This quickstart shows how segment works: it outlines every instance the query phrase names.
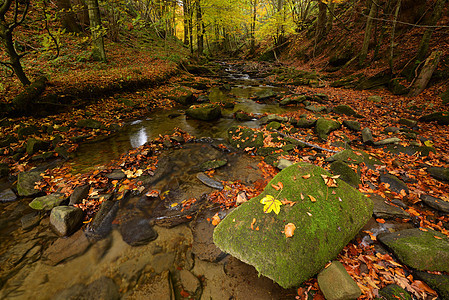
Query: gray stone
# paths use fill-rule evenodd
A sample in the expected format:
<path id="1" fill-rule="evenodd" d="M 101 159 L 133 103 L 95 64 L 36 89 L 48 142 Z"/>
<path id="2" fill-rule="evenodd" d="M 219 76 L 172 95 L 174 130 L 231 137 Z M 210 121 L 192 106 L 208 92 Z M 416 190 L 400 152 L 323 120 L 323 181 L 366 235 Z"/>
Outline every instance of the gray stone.
<path id="1" fill-rule="evenodd" d="M 396 137 L 390 137 L 392 138 L 388 138 L 378 141 L 374 142 L 374 145 L 379 146 L 391 144 L 396 144 L 402 141 L 402 140 Z"/>
<path id="2" fill-rule="evenodd" d="M 299 118 L 293 125 L 298 128 L 313 128 L 315 125 L 316 124 L 316 120 L 312 119 L 303 118 Z"/>
<path id="3" fill-rule="evenodd" d="M 189 271 L 184 269 L 179 272 L 180 281 L 185 291 L 189 292 L 189 294 L 196 294 L 199 289 L 200 289 L 201 285 L 199 279 Z"/>
<path id="4" fill-rule="evenodd" d="M 402 189 L 403 190 L 408 194 L 409 194 L 409 190 L 407 184 L 395 176 L 390 174 L 380 174 L 380 182 L 389 184 L 389 189 L 394 192 L 400 194 Z"/>
<path id="5" fill-rule="evenodd" d="M 445 181 L 449 181 L 449 168 L 441 167 L 429 167 L 428 169 L 427 167 L 427 172 L 433 177 L 439 180 Z"/>
<path id="6" fill-rule="evenodd" d="M 75 204 L 77 204 L 81 203 L 83 199 L 86 199 L 89 193 L 90 187 L 89 185 L 82 185 L 76 187 L 70 197 L 69 205 L 72 206 Z"/>
<path id="7" fill-rule="evenodd" d="M 281 170 L 282 170 L 294 164 L 290 161 L 286 159 L 282 158 L 280 158 L 278 163 L 277 168 Z"/>
<path id="8" fill-rule="evenodd" d="M 359 151 L 357 152 L 361 154 L 359 155 L 352 150 L 350 149 L 347 149 L 340 151 L 329 157 L 324 160 L 328 162 L 341 161 L 351 164 L 359 164 L 363 162 L 364 160 L 363 152 Z"/>
<path id="9" fill-rule="evenodd" d="M 367 127 L 366 127 L 362 130 L 361 134 L 362 136 L 362 140 L 364 144 L 368 144 L 369 145 L 374 144 L 374 139 L 371 130 Z"/>
<path id="10" fill-rule="evenodd" d="M 83 217 L 83 212 L 81 208 L 70 206 L 58 206 L 51 209 L 50 220 L 50 224 L 55 232 L 60 236 L 65 236 L 69 235 L 78 229 L 81 224 Z"/>
<path id="11" fill-rule="evenodd" d="M 17 200 L 18 199 L 16 194 L 9 188 L 0 192 L 0 202 L 12 202 Z"/>
<path id="12" fill-rule="evenodd" d="M 40 191 L 34 188 L 37 182 L 41 180 L 40 171 L 34 171 L 33 170 L 26 172 L 22 172 L 18 174 L 17 185 L 18 195 L 27 197 L 28 196 L 32 196 L 38 194 Z"/>
<path id="13" fill-rule="evenodd" d="M 43 262 L 48 265 L 52 265 L 53 266 L 65 261 L 72 259 L 78 256 L 83 254 L 89 248 L 90 244 L 87 238 L 82 230 L 79 230 L 68 238 L 59 238 L 44 251 L 43 258 Z"/>
<path id="14" fill-rule="evenodd" d="M 382 299 L 389 300 L 411 300 L 413 299 L 409 293 L 405 290 L 399 286 L 395 284 L 391 284 L 379 290 L 379 295 L 382 296 Z"/>
<path id="15" fill-rule="evenodd" d="M 344 120 L 343 123 L 343 125 L 347 127 L 349 129 L 357 132 L 361 131 L 361 124 L 357 121 L 348 120 Z"/>
<path id="16" fill-rule="evenodd" d="M 136 246 L 145 245 L 151 241 L 155 240 L 158 236 L 157 232 L 152 228 L 148 220 L 144 218 L 134 218 L 120 225 L 120 232 L 124 241 L 128 244 L 132 246 Z"/>
<path id="17" fill-rule="evenodd" d="M 186 115 L 194 119 L 196 119 L 206 121 L 210 121 L 218 119 L 221 117 L 221 107 L 215 104 L 199 104 L 201 105 L 190 106 L 186 111 Z"/>
<path id="18" fill-rule="evenodd" d="M 99 211 L 95 215 L 92 222 L 91 222 L 86 230 L 86 235 L 90 238 L 97 240 L 101 239 L 107 236 L 112 230 L 112 222 L 115 218 L 116 215 L 119 208 L 119 201 L 106 200 L 101 203 Z"/>
<path id="19" fill-rule="evenodd" d="M 376 194 L 370 194 L 370 198 L 373 202 L 374 206 L 373 209 L 373 213 L 376 218 L 388 219 L 397 218 L 401 218 L 406 219 L 410 218 L 410 215 L 405 211 L 399 207 L 398 207 L 394 205 L 390 204 L 390 201 Z"/>
<path id="20" fill-rule="evenodd" d="M 212 188 L 221 190 L 224 188 L 222 183 L 215 180 L 203 173 L 198 173 L 196 176 L 198 180 L 199 180 L 204 184 Z"/>
<path id="21" fill-rule="evenodd" d="M 318 119 L 315 126 L 318 137 L 322 140 L 326 140 L 328 136 L 328 134 L 340 128 L 342 125 L 338 122 L 333 120 L 323 118 L 319 118 L 321 119 Z"/>
<path id="22" fill-rule="evenodd" d="M 398 123 L 399 124 L 406 126 L 410 128 L 412 128 L 416 126 L 418 122 L 419 121 L 403 118 L 399 120 Z"/>
<path id="23" fill-rule="evenodd" d="M 67 199 L 63 194 L 58 193 L 55 193 L 35 198 L 29 205 L 32 208 L 36 210 L 47 210 L 45 211 L 51 210 L 55 207 L 60 205 L 63 201 Z"/>
<path id="24" fill-rule="evenodd" d="M 78 121 L 77 121 L 76 125 L 77 127 L 93 129 L 99 129 L 102 127 L 102 123 L 99 121 L 91 119 L 82 119 Z"/>
<path id="25" fill-rule="evenodd" d="M 406 265 L 421 271 L 440 271 L 449 272 L 449 241 L 448 237 L 441 233 L 430 229 L 425 229 L 428 231 L 423 231 L 417 228 L 414 228 L 386 234 L 379 234 L 377 239 L 391 249 L 398 259 Z"/>
<path id="26" fill-rule="evenodd" d="M 280 122 L 281 123 L 289 121 L 287 117 L 282 117 L 274 114 L 270 114 L 270 115 L 265 116 L 260 119 L 258 123 L 261 125 L 264 125 L 274 121 Z"/>
<path id="27" fill-rule="evenodd" d="M 392 126 L 389 126 L 385 128 L 384 131 L 384 132 L 388 134 L 388 133 L 392 132 L 390 133 L 398 133 L 400 130 L 400 128 Z"/>
<path id="28" fill-rule="evenodd" d="M 214 226 L 209 222 L 207 222 L 206 217 L 200 216 L 194 223 L 192 226 L 193 240 L 192 248 L 192 252 L 195 256 L 197 258 L 201 260 L 215 263 L 221 261 L 227 254 L 222 251 L 214 244 L 213 240 L 213 236 Z M 211 218 L 213 214 L 206 211 L 207 217 Z"/>
<path id="29" fill-rule="evenodd" d="M 427 205 L 437 210 L 442 212 L 449 213 L 449 202 L 447 202 L 443 200 L 429 195 L 423 194 L 420 197 L 421 200 Z"/>
<path id="30" fill-rule="evenodd" d="M 107 174 L 106 175 L 107 178 L 113 180 L 120 180 L 126 177 L 126 176 L 122 170 L 118 169 L 114 170 L 111 173 Z"/>
<path id="31" fill-rule="evenodd" d="M 347 272 L 343 265 L 338 261 L 333 261 L 330 266 L 323 270 L 319 273 L 317 278 L 318 284 L 326 299 L 327 300 L 345 300 L 356 299 L 361 295 L 361 291 L 357 284 L 351 277 Z"/>

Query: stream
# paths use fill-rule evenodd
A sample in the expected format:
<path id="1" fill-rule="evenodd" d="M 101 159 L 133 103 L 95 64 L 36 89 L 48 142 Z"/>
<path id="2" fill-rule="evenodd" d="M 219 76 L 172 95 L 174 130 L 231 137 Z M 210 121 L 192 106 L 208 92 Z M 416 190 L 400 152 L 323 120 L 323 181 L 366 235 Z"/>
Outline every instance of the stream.
<path id="1" fill-rule="evenodd" d="M 171 134 L 176 127 L 200 139 L 194 143 L 187 143 L 181 147 L 164 150 L 159 159 L 159 164 L 154 176 L 144 183 L 166 195 L 160 201 L 132 194 L 109 210 L 114 212 L 111 229 L 101 236 L 93 236 L 80 230 L 69 237 L 60 238 L 51 230 L 48 217 L 42 218 L 27 205 L 32 199 L 24 199 L 11 203 L 0 203 L 0 230 L 0 299 L 291 299 L 295 299 L 296 291 L 283 289 L 269 279 L 259 276 L 255 269 L 220 251 L 212 242 L 213 227 L 208 220 L 217 212 L 223 217 L 226 213 L 216 206 L 208 204 L 205 197 L 215 189 L 205 185 L 197 179 L 198 164 L 211 160 L 226 160 L 227 164 L 214 172 L 214 180 L 240 180 L 245 184 L 250 185 L 262 178 L 257 159 L 230 151 L 221 151 L 217 145 L 226 141 L 228 128 L 234 125 L 259 126 L 257 119 L 243 122 L 233 119 L 233 113 L 240 110 L 257 115 L 265 113 L 281 113 L 294 108 L 282 108 L 277 104 L 261 104 L 249 99 L 256 93 L 268 89 L 282 94 L 285 89 L 263 85 L 262 81 L 254 79 L 225 65 L 229 88 L 212 88 L 207 95 L 211 102 L 235 101 L 235 107 L 223 110 L 223 117 L 216 121 L 206 122 L 186 118 L 181 107 L 154 111 L 145 118 L 131 122 L 114 135 L 101 140 L 80 145 L 75 158 L 69 161 L 74 172 L 85 172 L 107 163 L 129 150 L 141 146 L 160 135 Z M 191 208 L 199 213 L 190 221 L 189 210 L 183 213 L 181 202 L 194 198 L 198 200 Z M 36 219 L 36 226 L 25 229 L 21 225 L 28 219 Z M 143 235 L 146 239 L 144 243 L 132 243 L 137 238 Z M 147 231 L 140 229 L 148 224 L 152 225 Z M 112 216 L 105 213 L 105 218 Z"/>

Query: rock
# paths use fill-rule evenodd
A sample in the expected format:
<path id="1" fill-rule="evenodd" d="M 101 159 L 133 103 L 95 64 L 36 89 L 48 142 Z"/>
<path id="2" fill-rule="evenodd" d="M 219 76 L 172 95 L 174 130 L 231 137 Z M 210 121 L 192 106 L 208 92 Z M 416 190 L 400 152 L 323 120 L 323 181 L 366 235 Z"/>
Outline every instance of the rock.
<path id="1" fill-rule="evenodd" d="M 333 112 L 337 114 L 358 117 L 364 117 L 360 115 L 353 109 L 353 108 L 347 105 L 338 105 L 332 109 Z"/>
<path id="2" fill-rule="evenodd" d="M 343 300 L 356 299 L 361 295 L 361 291 L 357 284 L 351 277 L 347 272 L 343 265 L 338 261 L 333 261 L 328 267 L 320 272 L 317 277 L 318 284 L 320 289 L 324 295 L 327 300 Z"/>
<path id="3" fill-rule="evenodd" d="M 212 188 L 221 190 L 224 188 L 222 183 L 215 180 L 214 180 L 205 174 L 203 173 L 198 173 L 196 176 L 198 180 L 199 180 L 204 184 Z"/>
<path id="4" fill-rule="evenodd" d="M 384 131 L 384 132 L 388 134 L 389 133 L 398 133 L 400 130 L 400 128 L 391 126 L 389 126 L 385 128 Z"/>
<path id="5" fill-rule="evenodd" d="M 368 101 L 373 102 L 380 103 L 382 101 L 382 97 L 381 96 L 377 96 L 376 95 L 372 96 L 369 96 L 367 99 Z"/>
<path id="6" fill-rule="evenodd" d="M 389 300 L 411 300 L 413 299 L 409 293 L 405 290 L 399 286 L 395 284 L 391 284 L 379 290 L 379 295 L 382 296 L 382 299 Z"/>
<path id="7" fill-rule="evenodd" d="M 364 162 L 364 153 L 365 155 L 367 154 L 361 151 L 357 151 L 357 153 L 350 149 L 346 149 L 339 152 L 338 152 L 331 156 L 325 159 L 326 162 L 342 161 L 351 164 L 359 164 L 363 162 Z"/>
<path id="8" fill-rule="evenodd" d="M 274 121 L 280 122 L 281 123 L 289 121 L 287 117 L 282 117 L 277 115 L 271 114 L 266 116 L 265 116 L 260 119 L 259 122 L 260 125 L 264 125 Z"/>
<path id="9" fill-rule="evenodd" d="M 67 236 L 76 231 L 81 224 L 83 217 L 83 212 L 81 208 L 70 206 L 58 206 L 51 209 L 50 220 L 50 224 L 55 232 L 60 236 Z"/>
<path id="10" fill-rule="evenodd" d="M 134 218 L 120 225 L 120 232 L 124 241 L 128 244 L 132 246 L 138 246 L 147 244 L 151 241 L 155 240 L 158 236 L 157 232 L 150 226 L 149 220 L 142 218 Z"/>
<path id="11" fill-rule="evenodd" d="M 189 271 L 184 269 L 179 272 L 180 282 L 185 291 L 186 291 L 191 295 L 192 295 L 196 294 L 201 287 L 201 285 L 199 279 Z"/>
<path id="12" fill-rule="evenodd" d="M 112 222 L 115 218 L 116 215 L 119 208 L 119 201 L 107 200 L 101 203 L 100 208 L 86 230 L 86 235 L 90 238 L 97 240 L 101 239 L 107 236 L 111 232 L 112 228 Z"/>
<path id="13" fill-rule="evenodd" d="M 274 121 L 272 122 L 270 122 L 266 127 L 266 129 L 271 131 L 275 130 L 279 130 L 277 129 L 281 128 L 281 123 Z"/>
<path id="14" fill-rule="evenodd" d="M 242 111 L 243 110 L 239 110 L 234 113 L 234 118 L 239 121 L 250 121 L 254 119 L 254 117 L 253 117 L 246 112 Z"/>
<path id="15" fill-rule="evenodd" d="M 332 176 L 322 168 L 306 163 L 297 163 L 283 170 L 274 177 L 267 185 L 262 194 L 244 203 L 235 209 L 218 224 L 214 231 L 214 242 L 221 250 L 234 256 L 240 260 L 254 266 L 261 274 L 272 279 L 285 288 L 297 286 L 321 270 L 328 261 L 336 256 L 366 223 L 372 214 L 372 201 L 340 179 L 336 179 L 338 187 L 333 189 L 336 194 L 326 193 L 328 189 L 321 175 Z M 264 205 L 259 202 L 268 195 L 296 202 L 293 206 L 285 205 L 281 206 L 279 214 L 272 213 L 264 213 Z M 287 239 L 283 233 L 286 222 L 296 224 L 296 230 L 293 237 Z M 283 189 L 281 194 L 273 187 L 279 182 L 283 182 Z M 312 175 L 307 179 L 301 177 L 308 174 Z M 312 202 L 309 195 L 313 196 L 316 202 Z M 301 199 L 301 193 L 305 198 Z"/>
<path id="16" fill-rule="evenodd" d="M 172 300 L 176 299 L 172 285 L 169 271 L 163 271 L 160 275 L 152 276 L 150 277 L 149 282 L 134 288 L 131 295 L 126 298 L 128 300 L 155 299 L 160 300 Z"/>
<path id="17" fill-rule="evenodd" d="M 254 96 L 256 100 L 265 100 L 269 98 L 275 97 L 277 94 L 276 92 L 269 88 L 265 88 L 261 90 L 254 93 Z"/>
<path id="18" fill-rule="evenodd" d="M 70 197 L 69 205 L 72 206 L 75 204 L 78 204 L 82 202 L 82 200 L 87 198 L 89 193 L 90 187 L 89 185 L 85 184 L 86 185 L 81 185 L 76 187 Z"/>
<path id="19" fill-rule="evenodd" d="M 321 103 L 330 101 L 329 100 L 329 96 L 327 94 L 321 93 L 317 93 L 311 96 L 311 98 L 312 101 L 315 101 Z"/>
<path id="20" fill-rule="evenodd" d="M 344 120 L 343 123 L 343 125 L 347 127 L 349 129 L 353 131 L 357 132 L 361 131 L 361 124 L 357 121 L 348 120 Z"/>
<path id="21" fill-rule="evenodd" d="M 119 288 L 118 287 L 113 280 L 107 277 L 103 276 L 93 282 L 87 286 L 83 284 L 78 284 L 74 285 L 67 289 L 60 291 L 56 293 L 52 300 L 58 300 L 77 299 L 86 300 L 90 299 L 107 300 L 119 300 L 120 298 Z"/>
<path id="22" fill-rule="evenodd" d="M 286 159 L 282 158 L 280 158 L 277 167 L 278 168 L 281 170 L 282 170 L 294 164 L 290 161 Z"/>
<path id="23" fill-rule="evenodd" d="M 210 121 L 215 120 L 221 117 L 221 107 L 215 104 L 199 104 L 201 105 L 190 106 L 186 111 L 186 115 L 194 119 L 196 119 L 206 121 Z"/>
<path id="24" fill-rule="evenodd" d="M 418 125 L 416 124 L 419 123 L 415 120 L 407 119 L 403 118 L 399 120 L 398 123 L 399 124 L 406 126 L 410 128 L 413 128 Z"/>
<path id="25" fill-rule="evenodd" d="M 9 172 L 9 168 L 8 164 L 2 163 L 0 163 L 0 178 L 8 176 Z"/>
<path id="26" fill-rule="evenodd" d="M 334 175 L 340 175 L 340 179 L 341 179 L 350 185 L 355 188 L 357 188 L 360 183 L 360 176 L 350 167 L 345 163 L 342 161 L 337 160 L 330 165 L 330 169 Z"/>
<path id="27" fill-rule="evenodd" d="M 28 203 L 30 207 L 36 210 L 44 210 L 46 211 L 51 210 L 55 207 L 60 205 L 63 201 L 67 199 L 64 195 L 65 194 L 56 193 L 52 193 L 54 194 L 51 194 L 35 198 L 32 202 Z"/>
<path id="28" fill-rule="evenodd" d="M 248 147 L 251 148 L 253 147 L 257 149 L 263 146 L 263 133 L 247 127 L 233 126 L 228 131 L 228 136 L 229 142 L 232 146 L 237 148 L 243 150 Z"/>
<path id="29" fill-rule="evenodd" d="M 409 194 L 409 190 L 407 185 L 401 180 L 395 176 L 390 174 L 382 174 L 384 173 L 380 174 L 380 181 L 383 183 L 389 184 L 389 189 L 394 192 L 400 194 L 403 189 L 406 194 Z"/>
<path id="30" fill-rule="evenodd" d="M 392 138 L 388 138 L 378 141 L 374 142 L 374 145 L 379 146 L 392 144 L 396 144 L 402 141 L 402 140 L 396 137 L 390 137 Z"/>
<path id="31" fill-rule="evenodd" d="M 333 120 L 322 118 L 321 118 L 317 120 L 315 128 L 318 136 L 321 140 L 326 140 L 329 133 L 338 129 L 342 126 L 339 122 Z"/>
<path id="32" fill-rule="evenodd" d="M 326 107 L 324 106 L 313 105 L 309 105 L 305 107 L 305 109 L 315 113 L 318 113 L 326 110 Z"/>
<path id="33" fill-rule="evenodd" d="M 298 122 L 293 123 L 294 126 L 298 128 L 313 128 L 315 126 L 316 122 L 316 120 L 303 118 L 301 118 L 296 121 Z"/>
<path id="34" fill-rule="evenodd" d="M 410 215 L 405 211 L 399 207 L 390 204 L 390 201 L 376 194 L 369 194 L 370 198 L 373 202 L 374 206 L 373 209 L 373 213 L 376 218 L 388 219 L 401 218 L 406 219 L 410 218 Z"/>
<path id="35" fill-rule="evenodd" d="M 296 96 L 284 98 L 279 104 L 279 105 L 283 106 L 292 104 L 296 104 L 303 103 L 307 98 L 306 96 L 302 95 L 300 96 Z"/>
<path id="36" fill-rule="evenodd" d="M 423 194 L 420 197 L 421 200 L 427 205 L 437 210 L 445 213 L 449 213 L 449 202 L 447 202 L 443 200 L 429 195 Z"/>
<path id="37" fill-rule="evenodd" d="M 395 95 L 403 95 L 408 93 L 410 89 L 410 88 L 401 84 L 401 81 L 406 80 L 405 78 L 401 79 L 399 78 L 395 78 L 397 79 L 392 79 L 389 83 L 388 87 L 391 92 Z"/>
<path id="38" fill-rule="evenodd" d="M 40 191 L 34 188 L 36 183 L 37 182 L 41 180 L 40 171 L 36 171 L 32 170 L 27 172 L 22 172 L 18 174 L 17 185 L 17 187 L 18 195 L 27 197 L 28 196 L 32 196 L 38 194 Z"/>
<path id="39" fill-rule="evenodd" d="M 449 299 L 449 276 L 447 275 L 438 275 L 425 272 L 418 271 L 413 274 L 417 277 L 417 278 L 423 281 L 438 293 L 440 299 L 445 300 Z"/>
<path id="40" fill-rule="evenodd" d="M 429 167 L 428 169 L 427 167 L 427 172 L 433 177 L 439 180 L 445 181 L 449 181 L 449 168 L 441 167 Z"/>
<path id="41" fill-rule="evenodd" d="M 102 127 L 102 123 L 99 121 L 91 119 L 82 119 L 77 121 L 76 126 L 82 128 L 96 129 L 100 129 Z"/>
<path id="42" fill-rule="evenodd" d="M 438 112 L 434 113 L 422 116 L 419 119 L 419 121 L 424 122 L 429 122 L 436 121 L 438 124 L 443 125 L 449 125 L 449 112 Z"/>
<path id="43" fill-rule="evenodd" d="M 204 215 L 200 215 L 193 225 L 192 228 L 193 237 L 192 252 L 195 256 L 197 258 L 201 260 L 215 263 L 221 261 L 228 255 L 222 251 L 214 244 L 213 239 L 214 226 L 209 222 L 208 223 L 207 218 L 212 218 L 213 214 L 212 212 L 205 212 Z"/>
<path id="44" fill-rule="evenodd" d="M 68 238 L 59 238 L 44 251 L 43 256 L 43 261 L 45 264 L 53 266 L 63 262 L 81 255 L 89 248 L 90 244 L 87 238 L 82 230 L 79 230 Z"/>
<path id="45" fill-rule="evenodd" d="M 21 223 L 23 230 L 28 230 L 38 225 L 41 219 L 40 213 L 38 211 L 34 211 L 25 215 L 21 218 Z"/>
<path id="46" fill-rule="evenodd" d="M 18 199 L 16 194 L 9 188 L 0 192 L 0 202 L 12 202 L 17 200 Z"/>
<path id="47" fill-rule="evenodd" d="M 366 78 L 360 80 L 357 84 L 355 88 L 359 90 L 367 90 L 377 88 L 379 88 L 386 85 L 390 82 L 391 78 L 391 74 L 387 71 L 381 71 L 373 76 Z"/>
<path id="48" fill-rule="evenodd" d="M 59 147 L 55 147 L 54 151 L 56 152 L 58 156 L 64 159 L 69 159 L 71 157 L 68 151 L 68 150 L 67 146 L 57 146 Z"/>
<path id="49" fill-rule="evenodd" d="M 0 147 L 8 147 L 13 143 L 19 142 L 17 141 L 19 140 L 12 135 L 7 135 L 6 137 L 0 140 Z"/>
<path id="50" fill-rule="evenodd" d="M 173 90 L 174 94 L 167 97 L 182 105 L 188 105 L 192 104 L 195 100 L 195 98 L 190 90 L 187 89 L 182 87 L 176 88 L 178 89 Z"/>
<path id="51" fill-rule="evenodd" d="M 227 164 L 227 160 L 212 160 L 202 163 L 200 166 L 200 170 L 202 171 L 206 171 L 219 168 L 226 165 Z"/>
<path id="52" fill-rule="evenodd" d="M 26 147 L 26 152 L 28 155 L 32 155 L 37 152 L 41 150 L 47 150 L 50 145 L 50 143 L 48 142 L 32 138 L 30 138 L 27 140 Z"/>
<path id="53" fill-rule="evenodd" d="M 123 171 L 119 169 L 116 169 L 111 172 L 112 173 L 106 174 L 106 176 L 107 178 L 113 180 L 120 180 L 126 177 L 126 176 Z"/>
<path id="54" fill-rule="evenodd" d="M 366 127 L 362 130 L 361 134 L 362 136 L 362 140 L 364 144 L 370 145 L 374 144 L 374 139 L 371 130 L 367 127 Z"/>
<path id="55" fill-rule="evenodd" d="M 21 127 L 17 130 L 17 134 L 19 139 L 22 140 L 27 136 L 36 134 L 40 131 L 39 130 L 36 126 L 27 126 L 25 127 Z"/>
<path id="56" fill-rule="evenodd" d="M 428 231 L 422 231 L 417 228 L 391 233 L 383 234 L 379 234 L 377 239 L 391 249 L 396 256 L 402 262 L 406 265 L 421 271 L 440 271 L 449 272 L 449 239 L 445 235 L 430 229 L 425 229 Z"/>

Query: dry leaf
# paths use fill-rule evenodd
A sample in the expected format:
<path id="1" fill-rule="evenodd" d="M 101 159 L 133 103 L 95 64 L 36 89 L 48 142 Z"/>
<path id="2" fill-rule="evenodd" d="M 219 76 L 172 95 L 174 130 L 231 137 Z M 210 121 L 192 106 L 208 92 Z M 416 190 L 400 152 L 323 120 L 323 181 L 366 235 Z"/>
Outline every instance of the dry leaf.
<path id="1" fill-rule="evenodd" d="M 250 226 L 253 231 L 254 229 L 254 227 L 253 227 L 256 222 L 256 220 L 254 217 Z"/>
<path id="2" fill-rule="evenodd" d="M 281 200 L 281 203 L 284 205 L 288 205 L 292 206 L 296 204 L 297 203 L 289 200 L 284 199 L 286 200 Z"/>
<path id="3" fill-rule="evenodd" d="M 212 224 L 213 226 L 217 226 L 221 221 L 220 217 L 219 216 L 217 212 L 212 218 Z"/>
<path id="4" fill-rule="evenodd" d="M 236 204 L 239 205 L 243 203 L 248 201 L 247 197 L 245 192 L 242 192 L 237 195 Z"/>
<path id="5" fill-rule="evenodd" d="M 307 179 L 309 179 L 311 176 L 311 174 L 305 174 L 307 175 L 303 175 L 302 178 Z"/>
<path id="6" fill-rule="evenodd" d="M 333 176 L 329 176 L 321 174 L 321 176 L 323 179 L 325 183 L 328 187 L 337 187 L 336 180 L 336 179 L 340 177 L 340 175 Z"/>
<path id="7" fill-rule="evenodd" d="M 311 202 L 316 202 L 317 201 L 316 198 L 312 197 L 314 196 L 308 195 L 309 199 L 310 197 Z"/>
<path id="8" fill-rule="evenodd" d="M 294 234 L 294 230 L 295 232 L 296 226 L 292 223 L 287 223 L 289 224 L 285 225 L 284 232 L 285 236 L 288 238 L 293 236 Z"/>

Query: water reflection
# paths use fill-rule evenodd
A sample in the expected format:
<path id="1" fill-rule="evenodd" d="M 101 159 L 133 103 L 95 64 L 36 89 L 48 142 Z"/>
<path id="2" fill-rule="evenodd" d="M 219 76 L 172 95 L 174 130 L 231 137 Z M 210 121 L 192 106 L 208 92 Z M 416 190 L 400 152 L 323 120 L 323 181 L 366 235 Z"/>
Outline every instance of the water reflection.
<path id="1" fill-rule="evenodd" d="M 146 129 L 143 125 L 138 131 L 137 133 L 131 133 L 129 137 L 131 145 L 132 148 L 136 148 L 148 142 L 148 138 L 147 134 Z M 133 124 L 132 122 L 131 125 Z"/>

